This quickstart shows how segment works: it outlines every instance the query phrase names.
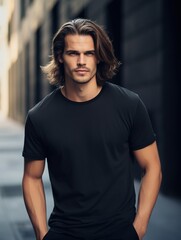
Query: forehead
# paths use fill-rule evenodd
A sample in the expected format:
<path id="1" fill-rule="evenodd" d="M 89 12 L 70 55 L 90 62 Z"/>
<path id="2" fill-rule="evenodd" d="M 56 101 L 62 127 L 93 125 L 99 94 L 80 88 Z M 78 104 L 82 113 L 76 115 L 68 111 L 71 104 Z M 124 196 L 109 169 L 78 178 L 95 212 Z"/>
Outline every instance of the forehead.
<path id="1" fill-rule="evenodd" d="M 85 50 L 83 51 L 88 50 L 93 50 L 95 49 L 94 44 L 93 38 L 89 35 L 79 35 L 77 34 L 75 35 L 70 34 L 65 36 L 65 49 L 68 50 Z"/>

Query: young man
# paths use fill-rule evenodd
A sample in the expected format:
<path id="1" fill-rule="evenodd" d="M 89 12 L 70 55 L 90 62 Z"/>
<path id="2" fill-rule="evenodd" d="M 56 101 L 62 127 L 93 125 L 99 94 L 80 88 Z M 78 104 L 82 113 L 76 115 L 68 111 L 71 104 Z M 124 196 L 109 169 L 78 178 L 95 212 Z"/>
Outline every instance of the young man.
<path id="1" fill-rule="evenodd" d="M 56 90 L 47 96 L 29 112 L 26 122 L 24 147 L 23 154 L 25 161 L 23 184 L 24 198 L 28 213 L 34 228 L 37 240 L 45 239 L 68 240 L 135 240 L 142 239 L 146 231 L 150 216 L 158 194 L 161 180 L 161 168 L 155 138 L 147 112 L 138 95 L 126 89 L 107 82 L 115 74 L 119 64 L 114 55 L 112 45 L 105 31 L 98 24 L 86 19 L 77 19 L 64 24 L 54 37 L 52 47 L 52 61 L 42 69 L 48 76 L 51 82 L 59 86 Z M 48 166 L 54 201 L 54 208 L 49 220 L 49 232 L 47 227 L 45 198 L 42 179 L 45 163 L 46 158 Z M 142 180 L 139 196 L 137 210 L 135 208 L 135 197 L 133 171 L 133 154 L 145 173 Z"/>

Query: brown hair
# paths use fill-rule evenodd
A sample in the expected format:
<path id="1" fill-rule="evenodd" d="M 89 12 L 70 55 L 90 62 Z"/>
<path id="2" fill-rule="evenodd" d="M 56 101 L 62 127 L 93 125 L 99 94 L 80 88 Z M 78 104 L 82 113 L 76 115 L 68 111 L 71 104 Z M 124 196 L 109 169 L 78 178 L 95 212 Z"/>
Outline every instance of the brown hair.
<path id="1" fill-rule="evenodd" d="M 111 79 L 115 75 L 120 64 L 116 58 L 114 52 L 112 44 L 108 36 L 102 27 L 101 27 L 94 22 L 90 20 L 86 19 L 76 19 L 63 24 L 62 26 L 55 35 L 52 42 L 52 50 L 51 61 L 45 66 L 41 67 L 42 71 L 46 74 L 51 84 L 56 85 L 64 85 L 64 68 L 63 64 L 59 62 L 59 57 L 63 54 L 65 42 L 64 41 L 66 35 L 71 34 L 88 35 L 92 36 L 95 46 L 95 51 L 97 59 L 99 62 L 96 75 L 98 85 L 102 85 L 107 79 Z"/>

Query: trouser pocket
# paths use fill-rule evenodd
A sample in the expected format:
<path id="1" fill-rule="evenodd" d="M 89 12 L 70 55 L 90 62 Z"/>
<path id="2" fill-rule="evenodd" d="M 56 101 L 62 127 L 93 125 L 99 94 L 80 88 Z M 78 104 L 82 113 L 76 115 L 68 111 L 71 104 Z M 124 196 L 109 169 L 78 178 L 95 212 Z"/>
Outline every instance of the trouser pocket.
<path id="1" fill-rule="evenodd" d="M 59 240 L 59 237 L 57 237 L 57 234 L 50 230 L 46 233 L 46 234 L 42 240 Z"/>
<path id="2" fill-rule="evenodd" d="M 51 235 L 52 235 L 49 229 L 48 231 L 45 236 L 44 236 L 42 240 L 48 240 L 52 239 Z"/>
<path id="3" fill-rule="evenodd" d="M 56 232 L 54 232 L 51 228 L 44 237 L 43 240 L 75 240 L 75 238 L 68 236 L 64 236 L 66 235 Z"/>
<path id="4" fill-rule="evenodd" d="M 139 240 L 139 237 L 133 225 L 131 223 L 129 226 L 125 228 L 121 237 L 120 236 L 120 240 Z"/>

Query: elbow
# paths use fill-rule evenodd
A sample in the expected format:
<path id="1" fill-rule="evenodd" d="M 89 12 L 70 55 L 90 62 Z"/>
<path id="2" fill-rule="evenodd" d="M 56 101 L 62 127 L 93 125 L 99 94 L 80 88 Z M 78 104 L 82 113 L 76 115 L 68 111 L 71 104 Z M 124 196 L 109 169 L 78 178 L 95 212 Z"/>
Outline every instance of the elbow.
<path id="1" fill-rule="evenodd" d="M 26 175 L 24 175 L 22 179 L 22 182 L 21 184 L 23 195 L 25 192 L 28 187 L 28 183 Z"/>
<path id="2" fill-rule="evenodd" d="M 161 186 L 162 178 L 162 171 L 160 163 L 158 167 L 157 165 L 157 167 L 153 169 L 153 173 L 155 177 L 156 183 L 157 181 L 158 186 Z"/>
<path id="3" fill-rule="evenodd" d="M 23 188 L 26 180 L 25 175 L 23 175 L 21 183 L 22 187 Z"/>
<path id="4" fill-rule="evenodd" d="M 145 172 L 146 176 L 148 174 L 149 177 L 150 175 L 153 180 L 154 178 L 155 184 L 156 182 L 158 186 L 160 186 L 162 181 L 162 171 L 160 163 L 158 164 L 157 164 L 153 166 L 146 169 L 145 168 Z"/>
<path id="5" fill-rule="evenodd" d="M 162 171 L 160 166 L 160 168 L 158 177 L 159 179 L 160 184 L 161 186 L 162 178 Z"/>
<path id="6" fill-rule="evenodd" d="M 162 179 L 162 171 L 160 163 L 158 166 L 157 164 L 157 168 L 156 166 L 153 170 L 155 177 L 156 178 L 159 185 L 161 185 Z"/>

